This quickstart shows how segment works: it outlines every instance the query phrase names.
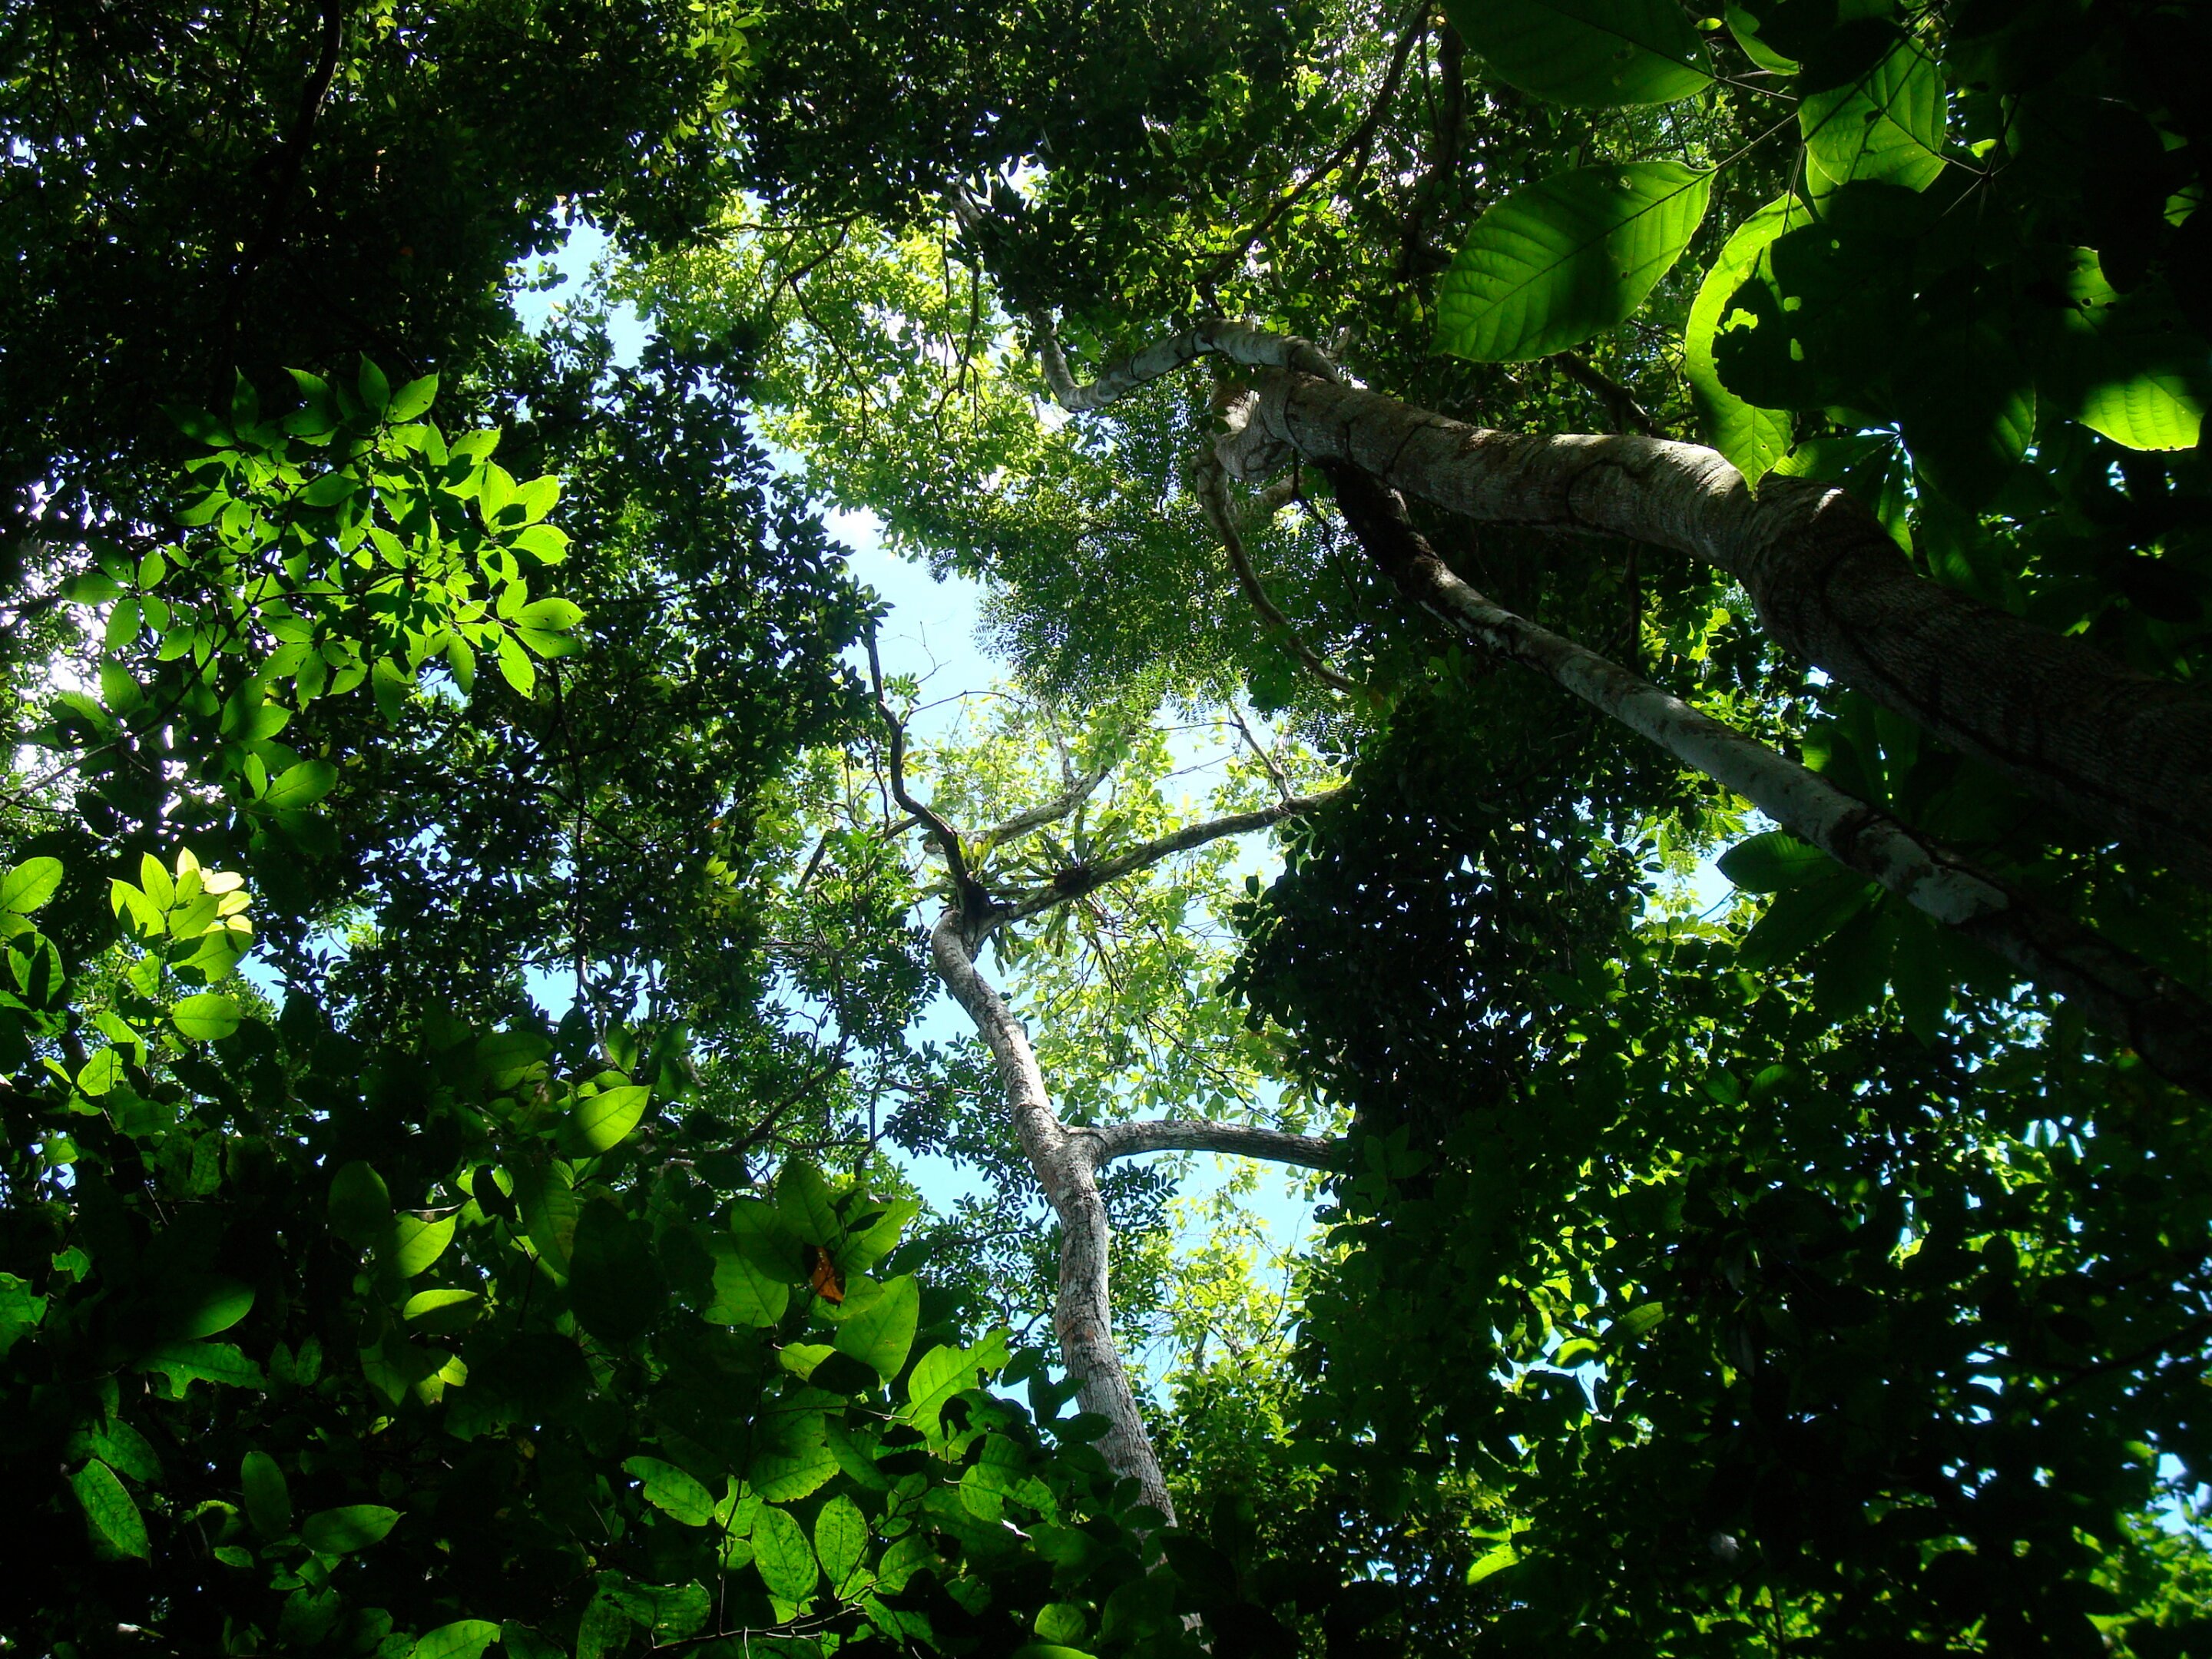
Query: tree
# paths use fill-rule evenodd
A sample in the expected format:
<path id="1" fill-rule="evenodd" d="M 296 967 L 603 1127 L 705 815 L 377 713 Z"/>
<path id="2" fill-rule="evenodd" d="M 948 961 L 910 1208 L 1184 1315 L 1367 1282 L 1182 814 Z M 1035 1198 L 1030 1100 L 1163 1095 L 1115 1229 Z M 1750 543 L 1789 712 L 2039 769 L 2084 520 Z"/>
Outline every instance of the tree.
<path id="1" fill-rule="evenodd" d="M 189 485 L 54 376 L 21 383 L 67 441 L 37 441 L 20 611 L 44 752 L 10 799 L 8 1351 L 27 1510 L 62 1517 L 33 1584 L 41 1640 L 447 1652 L 728 1642 L 1128 1652 L 1620 1645 L 1655 1651 L 2190 1651 L 2202 1636 L 2199 1377 L 2211 1307 L 2203 1188 L 2202 459 L 2201 18 L 2157 0 L 1872 8 L 1751 0 L 1705 27 L 1672 3 L 1511 3 L 1383 15 L 1347 6 L 1186 15 L 776 12 L 750 90 L 725 103 L 722 46 L 623 33 L 661 80 L 609 76 L 618 116 L 547 158 L 494 143 L 465 320 L 426 330 L 452 402 L 333 355 L 363 342 L 310 329 L 298 403 L 187 419 Z M 1252 1364 L 1191 1342 L 1158 1398 L 1130 1386 L 1124 1350 L 1170 1176 L 1110 1160 L 1188 1146 L 1267 1151 L 1326 1167 L 1330 1235 L 1298 1267 L 1297 1334 Z M 903 690 L 838 667 L 868 620 L 747 423 L 914 553 L 986 578 L 1021 704 L 972 743 L 909 754 Z M 503 337 L 479 284 L 529 249 L 556 173 L 606 178 L 660 342 L 639 374 L 613 370 L 588 324 L 545 349 Z M 1252 748 L 1215 808 L 1170 808 L 1160 708 L 1224 709 Z M 999 1195 L 890 1249 L 904 1206 L 881 1143 L 969 1158 Z M 1220 834 L 1267 826 L 1288 842 L 1283 877 L 1243 895 L 1233 954 L 1195 928 L 1227 901 Z M 41 179 L 139 130 L 62 115 L 9 155 Z M 993 1346 L 992 1302 L 1048 1297 L 1066 1376 Z M 402 21 L 363 57 L 362 82 L 421 94 L 448 62 Z M 264 915 L 288 980 L 281 1017 L 230 973 L 244 914 Z M 229 366 L 159 314 L 113 362 Z M 912 1036 L 933 975 L 984 1040 L 964 1052 Z M 311 141 L 351 40 L 343 19 L 295 107 Z M 560 963 L 577 1008 L 549 1031 L 518 980 Z M 82 263 L 58 260 L 58 315 L 96 316 Z M 280 175 L 340 154 L 264 138 Z M 1735 898 L 1688 896 L 1714 853 Z"/>

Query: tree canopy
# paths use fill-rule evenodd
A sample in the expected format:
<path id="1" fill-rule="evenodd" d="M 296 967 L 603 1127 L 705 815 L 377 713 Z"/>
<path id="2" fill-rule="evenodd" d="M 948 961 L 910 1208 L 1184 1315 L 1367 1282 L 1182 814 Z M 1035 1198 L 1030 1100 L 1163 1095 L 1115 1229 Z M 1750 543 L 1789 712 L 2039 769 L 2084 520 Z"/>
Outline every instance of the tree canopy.
<path id="1" fill-rule="evenodd" d="M 0 207 L 18 254 L 0 282 L 0 603 L 14 730 L 0 773 L 0 1482 L 16 1529 L 0 1644 L 33 1654 L 1016 1656 L 1939 1653 L 2212 1653 L 2212 482 L 2205 100 L 2212 15 L 2182 0 L 1563 0 L 982 7 L 153 0 L 0 8 Z M 825 525 L 833 510 L 980 592 L 999 681 L 962 703 L 882 657 L 886 611 Z M 540 325 L 517 310 L 579 226 L 610 237 L 607 261 Z M 1251 1205 L 1260 1168 L 1297 1171 L 1316 1224 L 1273 1237 Z"/>

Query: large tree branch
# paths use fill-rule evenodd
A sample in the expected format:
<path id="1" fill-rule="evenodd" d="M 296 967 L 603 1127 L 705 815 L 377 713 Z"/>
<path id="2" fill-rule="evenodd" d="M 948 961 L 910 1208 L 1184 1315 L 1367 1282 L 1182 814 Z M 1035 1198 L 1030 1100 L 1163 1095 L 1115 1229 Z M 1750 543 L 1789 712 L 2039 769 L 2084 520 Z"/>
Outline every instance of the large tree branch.
<path id="1" fill-rule="evenodd" d="M 2212 1098 L 2212 1006 L 2168 976 L 2088 929 L 2001 884 L 1932 841 L 1747 735 L 1711 719 L 1596 653 L 1498 606 L 1459 578 L 1408 522 L 1401 498 L 1352 466 L 1333 463 L 1326 467 L 1346 521 L 1371 557 L 1405 592 L 1463 636 L 1528 665 L 1753 803 L 1786 830 L 1872 879 L 1935 921 L 1981 941 L 2044 988 L 2075 999 L 2095 1018 L 2128 1041 L 2155 1071 L 2179 1085 Z"/>
<path id="2" fill-rule="evenodd" d="M 1018 812 L 977 838 L 978 851 L 1000 848 L 1048 825 L 1060 822 L 1076 811 L 1112 773 L 1115 763 L 1108 762 L 1092 772 L 1077 778 L 1058 796 L 1043 804 Z"/>
<path id="3" fill-rule="evenodd" d="M 1208 352 L 1263 369 L 1248 423 L 1223 456 L 1232 476 L 1255 482 L 1289 453 L 1315 463 L 1346 462 L 1407 495 L 1479 521 L 1617 536 L 1692 555 L 1741 581 L 1774 643 L 1985 762 L 2100 832 L 2131 838 L 2202 883 L 2212 883 L 2212 696 L 2123 668 L 2086 644 L 1981 604 L 1918 574 L 1869 510 L 1836 485 L 1769 474 L 1755 493 L 1726 458 L 1707 447 L 1639 436 L 1524 435 L 1480 429 L 1352 386 L 1307 343 L 1239 324 L 1200 324 L 1110 367 L 1091 386 L 1077 387 L 1040 321 L 1047 377 L 1070 410 L 1094 408 Z"/>
<path id="4" fill-rule="evenodd" d="M 1290 797 L 1267 807 L 1199 822 L 1093 864 L 1079 866 L 1060 872 L 1049 885 L 1016 899 L 994 916 L 994 924 L 1017 921 L 1082 896 L 1173 855 L 1227 836 L 1267 828 L 1287 818 L 1309 813 L 1341 793 L 1340 787 L 1313 795 Z"/>
<path id="5" fill-rule="evenodd" d="M 1343 1141 L 1236 1123 L 1193 1120 L 1159 1120 L 1121 1122 L 1073 1132 L 1088 1139 L 1094 1168 L 1121 1158 L 1153 1152 L 1177 1151 L 1211 1152 L 1326 1170 L 1340 1167 L 1346 1148 Z"/>

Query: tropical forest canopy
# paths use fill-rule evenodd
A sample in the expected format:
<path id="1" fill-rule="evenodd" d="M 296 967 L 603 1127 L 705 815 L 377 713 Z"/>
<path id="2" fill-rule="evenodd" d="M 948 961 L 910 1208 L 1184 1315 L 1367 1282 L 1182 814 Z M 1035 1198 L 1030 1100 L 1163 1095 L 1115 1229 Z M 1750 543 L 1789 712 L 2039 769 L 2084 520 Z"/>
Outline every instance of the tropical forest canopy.
<path id="1" fill-rule="evenodd" d="M 0 7 L 0 659 L 15 724 L 0 780 L 0 1502 L 16 1522 L 0 1586 L 0 1651 L 33 1655 L 998 1656 L 2212 1653 L 2212 700 L 2209 12 L 2187 0 L 1306 0 L 936 7 L 691 0 L 13 0 Z M 896 623 L 824 521 L 871 514 L 894 554 L 979 586 L 998 682 L 954 714 L 878 647 Z M 1261 1168 L 1306 1182 L 1318 1224 L 1286 1250 L 1250 1207 Z M 588 226 L 611 252 L 538 326 L 552 254 Z"/>

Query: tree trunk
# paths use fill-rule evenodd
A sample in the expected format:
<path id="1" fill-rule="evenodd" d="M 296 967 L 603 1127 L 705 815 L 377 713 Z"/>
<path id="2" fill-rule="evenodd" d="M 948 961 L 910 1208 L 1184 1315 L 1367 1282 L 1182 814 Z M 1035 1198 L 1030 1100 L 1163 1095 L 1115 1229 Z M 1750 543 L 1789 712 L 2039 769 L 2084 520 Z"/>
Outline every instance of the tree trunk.
<path id="1" fill-rule="evenodd" d="M 1080 1407 L 1105 1419 L 1110 1426 L 1097 1443 L 1110 1468 L 1139 1482 L 1145 1500 L 1172 1527 L 1175 1510 L 1112 1334 L 1109 1274 L 1109 1227 L 1096 1179 L 1097 1163 L 1089 1138 L 1068 1128 L 1054 1113 L 1027 1035 L 998 993 L 979 973 L 959 910 L 949 908 L 931 932 L 932 957 L 944 984 L 970 1017 L 994 1057 L 1019 1142 L 1064 1230 L 1054 1322 L 1064 1364 L 1078 1382 Z"/>

